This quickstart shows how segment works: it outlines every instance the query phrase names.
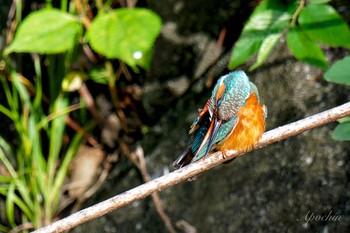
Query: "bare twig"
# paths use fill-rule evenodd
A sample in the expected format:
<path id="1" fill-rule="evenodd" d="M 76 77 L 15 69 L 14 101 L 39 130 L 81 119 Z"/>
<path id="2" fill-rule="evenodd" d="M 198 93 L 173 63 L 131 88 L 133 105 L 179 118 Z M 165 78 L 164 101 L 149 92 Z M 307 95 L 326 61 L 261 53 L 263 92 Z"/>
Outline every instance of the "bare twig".
<path id="1" fill-rule="evenodd" d="M 78 90 L 81 96 L 84 100 L 86 104 L 86 106 L 89 110 L 93 117 L 98 123 L 100 127 L 102 127 L 104 123 L 104 119 L 103 118 L 96 108 L 94 99 L 91 94 L 89 90 L 86 85 L 86 84 L 83 83 L 79 90 Z"/>
<path id="2" fill-rule="evenodd" d="M 161 202 L 161 199 L 158 193 L 159 192 L 155 192 L 151 194 L 151 197 L 155 206 L 157 212 L 160 217 L 164 223 L 166 227 L 170 233 L 176 233 L 176 231 L 173 226 L 169 217 L 165 212 L 163 206 Z M 147 168 L 146 161 L 144 157 L 143 153 L 139 153 L 138 158 L 139 163 L 138 164 L 139 169 L 141 172 L 144 182 L 148 182 L 151 181 L 151 178 L 149 174 L 148 173 Z"/>
<path id="3" fill-rule="evenodd" d="M 226 161 L 243 154 L 242 152 L 234 151 L 230 151 L 226 153 L 226 159 L 224 159 L 221 152 L 217 152 L 209 156 L 205 159 L 189 165 L 181 169 L 172 172 L 127 191 L 88 208 L 82 210 L 36 231 L 34 233 L 60 232 L 68 230 L 92 219 L 99 217 L 122 207 L 134 201 L 144 198 L 156 191 L 160 191 L 188 179 L 201 173 Z M 350 115 L 350 102 L 345 104 L 295 122 L 272 130 L 265 133 L 255 147 L 260 148 L 306 131 L 326 124 L 345 116 Z"/>
<path id="4" fill-rule="evenodd" d="M 83 136 L 84 140 L 85 140 L 93 146 L 95 147 L 99 147 L 99 143 L 92 135 L 87 132 L 75 121 L 69 116 L 66 116 L 65 123 L 72 129 L 77 133 L 79 133 L 83 134 Z"/>
<path id="5" fill-rule="evenodd" d="M 134 152 L 131 152 L 127 146 L 124 142 L 119 141 L 119 143 L 121 147 L 124 152 L 135 165 L 139 170 L 142 176 L 142 178 L 145 183 L 150 181 L 152 179 L 151 178 L 147 170 L 147 166 L 143 151 L 143 150 L 140 145 Z M 159 196 L 158 192 L 155 192 L 150 195 L 154 204 L 156 210 L 159 216 L 164 223 L 167 229 L 170 233 L 174 233 L 176 232 L 169 217 L 165 212 L 162 205 L 160 196 Z"/>

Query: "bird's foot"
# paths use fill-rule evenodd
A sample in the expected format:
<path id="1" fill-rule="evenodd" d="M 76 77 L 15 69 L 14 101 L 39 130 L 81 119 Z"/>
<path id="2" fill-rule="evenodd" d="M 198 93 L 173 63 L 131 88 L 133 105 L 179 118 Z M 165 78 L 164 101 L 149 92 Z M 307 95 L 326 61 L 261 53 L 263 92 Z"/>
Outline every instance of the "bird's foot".
<path id="1" fill-rule="evenodd" d="M 227 151 L 226 150 L 224 151 L 222 151 L 222 156 L 225 161 L 227 158 L 227 153 L 226 155 Z"/>

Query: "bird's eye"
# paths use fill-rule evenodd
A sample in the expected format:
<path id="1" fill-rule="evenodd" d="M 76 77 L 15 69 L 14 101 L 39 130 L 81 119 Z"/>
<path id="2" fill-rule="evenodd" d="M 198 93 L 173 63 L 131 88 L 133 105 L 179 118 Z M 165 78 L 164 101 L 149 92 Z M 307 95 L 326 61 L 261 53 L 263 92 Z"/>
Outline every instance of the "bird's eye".
<path id="1" fill-rule="evenodd" d="M 222 98 L 219 98 L 217 101 L 217 105 L 219 106 L 221 104 Z"/>

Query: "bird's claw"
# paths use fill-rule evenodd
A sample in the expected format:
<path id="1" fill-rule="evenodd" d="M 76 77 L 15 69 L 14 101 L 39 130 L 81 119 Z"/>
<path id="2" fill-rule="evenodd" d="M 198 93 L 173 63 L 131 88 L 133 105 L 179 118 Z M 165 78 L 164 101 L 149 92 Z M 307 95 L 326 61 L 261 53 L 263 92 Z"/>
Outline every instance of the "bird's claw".
<path id="1" fill-rule="evenodd" d="M 222 156 L 225 161 L 227 159 L 227 155 L 226 152 L 228 151 L 222 151 Z"/>

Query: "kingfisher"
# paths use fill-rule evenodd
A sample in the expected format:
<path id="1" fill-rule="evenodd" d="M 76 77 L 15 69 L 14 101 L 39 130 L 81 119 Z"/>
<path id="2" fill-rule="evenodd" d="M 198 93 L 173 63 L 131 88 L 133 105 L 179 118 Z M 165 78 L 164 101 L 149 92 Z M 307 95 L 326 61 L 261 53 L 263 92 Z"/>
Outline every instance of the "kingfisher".
<path id="1" fill-rule="evenodd" d="M 189 133 L 193 136 L 191 142 L 187 149 L 174 161 L 173 166 L 177 169 L 187 165 L 207 156 L 210 153 L 214 151 L 222 151 L 224 158 L 227 151 L 232 150 L 245 151 L 253 147 L 255 143 L 259 140 L 265 130 L 265 121 L 267 114 L 267 109 L 265 105 L 261 104 L 257 87 L 251 82 L 244 71 L 235 71 L 223 76 L 219 78 L 212 92 L 211 96 L 202 109 L 199 109 L 199 114 L 192 123 Z"/>

